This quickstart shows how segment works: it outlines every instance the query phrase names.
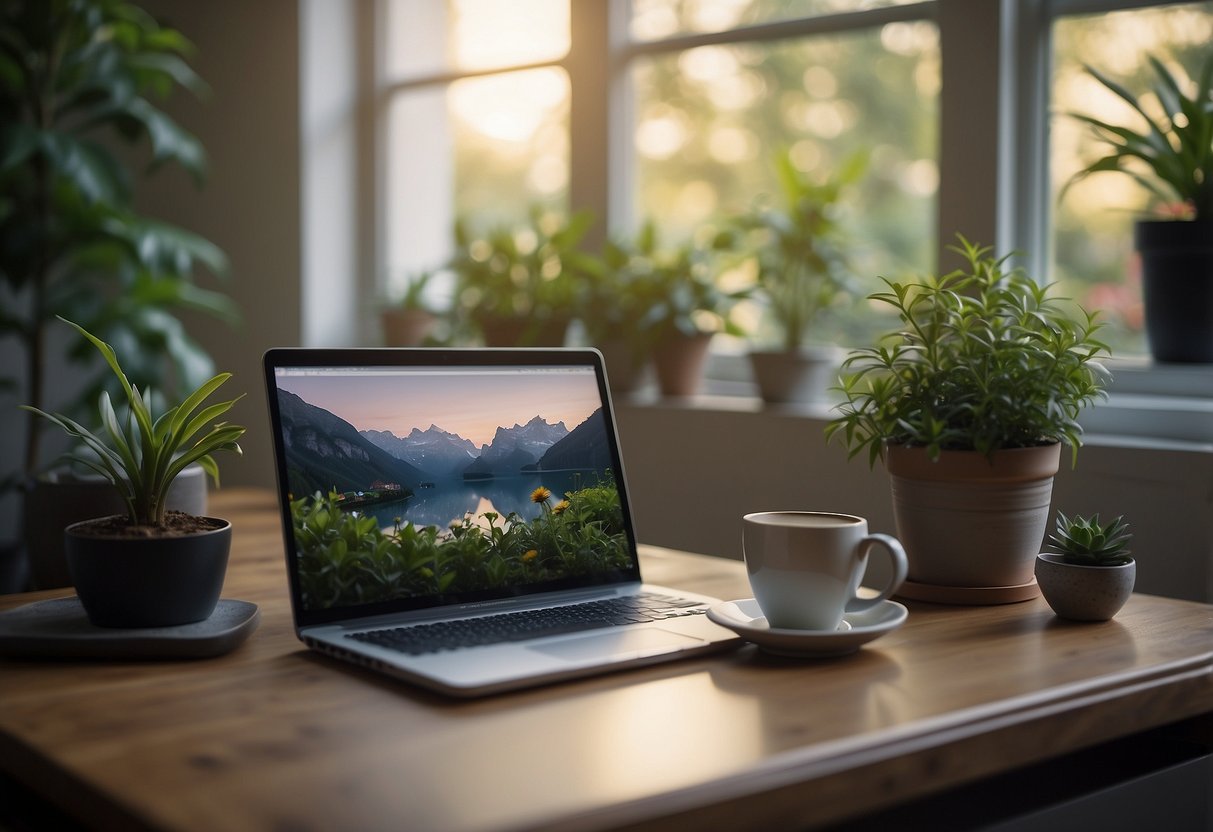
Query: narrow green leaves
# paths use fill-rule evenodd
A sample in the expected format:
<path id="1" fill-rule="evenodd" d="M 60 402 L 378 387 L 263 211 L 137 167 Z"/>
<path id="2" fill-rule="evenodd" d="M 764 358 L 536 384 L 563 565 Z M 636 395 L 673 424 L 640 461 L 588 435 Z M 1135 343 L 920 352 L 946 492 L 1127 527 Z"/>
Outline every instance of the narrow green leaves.
<path id="1" fill-rule="evenodd" d="M 1096 359 L 1108 350 L 1096 336 L 1101 325 L 1090 313 L 1069 314 L 1065 305 L 1020 270 L 1007 268 L 1007 257 L 994 258 L 988 249 L 961 238 L 953 249 L 966 258 L 968 268 L 915 283 L 885 282 L 890 288 L 870 298 L 895 308 L 905 327 L 885 336 L 877 346 L 853 351 L 843 364 L 839 416 L 826 428 L 827 438 L 840 438 L 852 457 L 866 449 L 873 465 L 887 443 L 926 447 L 932 457 L 947 449 L 977 450 L 988 454 L 1002 448 L 1027 447 L 1059 441 L 1077 448 L 1081 443 L 1080 410 L 1101 397 L 1110 374 Z"/>
<path id="2" fill-rule="evenodd" d="M 141 392 L 129 382 L 112 347 L 73 322 L 61 319 L 73 327 L 100 352 L 121 385 L 127 400 L 125 418 L 118 413 L 107 392 L 102 393 L 98 404 L 99 416 L 104 435 L 100 436 L 61 414 L 50 414 L 32 407 L 24 408 L 46 418 L 83 443 L 96 457 L 73 453 L 68 458 L 103 475 L 118 488 L 128 506 L 129 520 L 133 525 L 161 525 L 166 495 L 174 479 L 187 465 L 197 462 L 218 485 L 218 470 L 212 455 L 219 451 L 241 452 L 237 440 L 246 432 L 244 427 L 214 421 L 230 410 L 239 398 L 203 407 L 206 400 L 232 376 L 223 372 L 208 380 L 187 396 L 181 404 L 171 408 L 154 420 L 149 404 L 150 395 Z M 209 424 L 211 429 L 191 444 L 191 440 Z"/>

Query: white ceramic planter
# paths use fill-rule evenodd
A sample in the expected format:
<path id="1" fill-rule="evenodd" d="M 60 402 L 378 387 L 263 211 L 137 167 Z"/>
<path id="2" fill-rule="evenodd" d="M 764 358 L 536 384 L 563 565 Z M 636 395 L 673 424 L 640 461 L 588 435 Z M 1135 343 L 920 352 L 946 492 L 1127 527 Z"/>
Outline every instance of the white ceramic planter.
<path id="1" fill-rule="evenodd" d="M 1089 566 L 1065 563 L 1061 555 L 1044 553 L 1037 556 L 1035 570 L 1037 581 L 1046 600 L 1059 617 L 1077 621 L 1105 621 L 1114 617 L 1131 595 L 1134 587 L 1136 567 L 1135 561 L 1116 566 Z"/>

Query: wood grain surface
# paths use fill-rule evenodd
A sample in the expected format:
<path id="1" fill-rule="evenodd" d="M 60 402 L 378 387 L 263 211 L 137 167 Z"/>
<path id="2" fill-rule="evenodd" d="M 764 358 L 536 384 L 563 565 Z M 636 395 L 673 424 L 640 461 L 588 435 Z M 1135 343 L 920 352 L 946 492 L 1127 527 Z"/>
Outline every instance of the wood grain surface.
<path id="1" fill-rule="evenodd" d="M 911 602 L 907 624 L 848 658 L 812 661 L 777 659 L 746 646 L 731 652 L 468 702 L 451 701 L 308 652 L 292 632 L 277 504 L 268 492 L 230 489 L 213 496 L 211 513 L 233 520 L 234 546 L 224 595 L 260 605 L 261 627 L 237 650 L 218 659 L 148 663 L 0 661 L 0 770 L 93 827 L 187 830 L 428 830 L 679 828 L 771 829 L 825 824 L 1098 743 L 1213 711 L 1213 606 L 1136 595 L 1112 622 L 1079 625 L 1058 620 L 1041 599 L 998 607 L 948 607 Z M 643 547 L 644 578 L 728 599 L 748 595 L 743 565 L 738 562 Z M 58 594 L 45 592 L 0 598 L 1 609 Z"/>

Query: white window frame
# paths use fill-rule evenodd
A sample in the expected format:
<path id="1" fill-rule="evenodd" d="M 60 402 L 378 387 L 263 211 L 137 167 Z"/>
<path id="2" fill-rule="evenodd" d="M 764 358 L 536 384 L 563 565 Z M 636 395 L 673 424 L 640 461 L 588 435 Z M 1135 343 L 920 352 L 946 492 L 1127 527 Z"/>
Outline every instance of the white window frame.
<path id="1" fill-rule="evenodd" d="M 359 201 L 373 221 L 361 225 L 359 248 L 362 253 L 358 291 L 374 291 L 383 268 L 383 178 L 384 116 L 391 96 L 467 78 L 541 67 L 560 67 L 568 73 L 570 88 L 569 210 L 587 209 L 600 220 L 585 241 L 592 247 L 600 244 L 608 230 L 627 230 L 634 222 L 628 214 L 633 121 L 627 79 L 630 62 L 639 57 L 714 44 L 775 40 L 851 30 L 898 21 L 930 19 L 939 27 L 941 58 L 937 264 L 941 270 L 955 266 L 946 250 L 958 231 L 973 240 L 992 243 L 998 251 L 1016 251 L 1030 273 L 1047 279 L 1050 266 L 1051 197 L 1047 176 L 1049 91 L 1052 23 L 1062 16 L 1171 5 L 1179 0 L 940 0 L 759 24 L 718 33 L 681 35 L 657 41 L 632 41 L 627 34 L 630 0 L 570 0 L 571 49 L 564 58 L 486 70 L 445 72 L 385 82 L 376 57 L 381 47 L 362 50 L 360 84 L 373 79 L 372 105 L 359 108 L 362 158 L 375 161 L 358 167 Z M 1179 427 L 1161 431 L 1171 439 L 1213 440 L 1213 367 L 1155 367 L 1138 359 L 1115 362 L 1116 379 L 1113 401 L 1133 399 L 1133 408 L 1116 410 L 1108 429 L 1143 436 L 1159 435 L 1160 411 L 1188 413 L 1173 420 Z M 364 45 L 373 40 L 384 8 L 381 2 L 352 4 L 373 18 L 359 26 Z M 745 374 L 739 360 L 732 371 L 727 358 L 718 364 L 725 376 Z M 364 311 L 360 329 L 367 332 L 369 317 Z"/>

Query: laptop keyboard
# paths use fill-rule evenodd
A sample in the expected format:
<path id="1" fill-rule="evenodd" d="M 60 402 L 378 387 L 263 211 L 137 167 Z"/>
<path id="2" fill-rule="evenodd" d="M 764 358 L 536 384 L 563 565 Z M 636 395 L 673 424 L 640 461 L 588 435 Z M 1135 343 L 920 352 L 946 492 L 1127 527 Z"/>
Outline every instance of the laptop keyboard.
<path id="1" fill-rule="evenodd" d="M 387 648 L 411 655 L 419 655 L 454 649 L 520 641 L 616 626 L 704 614 L 707 608 L 702 602 L 654 593 L 641 593 L 637 595 L 555 607 L 347 634 L 347 638 Z"/>

